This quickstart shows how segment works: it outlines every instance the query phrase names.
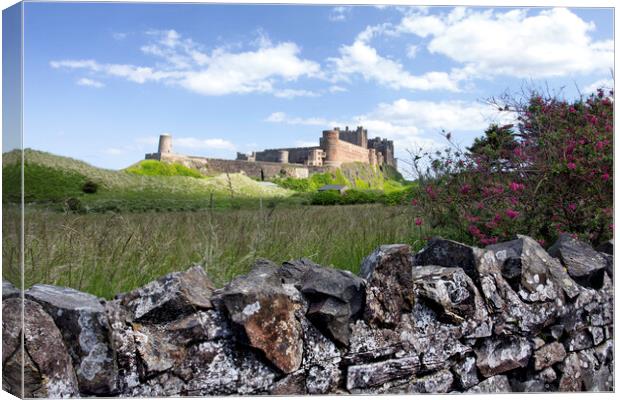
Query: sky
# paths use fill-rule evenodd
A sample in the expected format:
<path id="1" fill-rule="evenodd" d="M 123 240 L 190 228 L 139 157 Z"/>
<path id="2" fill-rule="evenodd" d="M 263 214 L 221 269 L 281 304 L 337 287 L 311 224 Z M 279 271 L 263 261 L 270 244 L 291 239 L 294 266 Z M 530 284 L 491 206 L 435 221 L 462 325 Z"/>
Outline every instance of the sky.
<path id="1" fill-rule="evenodd" d="M 570 99 L 599 86 L 613 87 L 613 9 L 415 7 L 164 4 L 62 3 L 25 3 L 24 12 L 24 146 L 84 160 L 96 166 L 116 169 L 125 167 L 156 151 L 159 134 L 172 134 L 175 153 L 234 159 L 237 152 L 283 147 L 317 145 L 322 129 L 365 126 L 370 137 L 379 136 L 394 140 L 397 158 L 407 158 L 405 150 L 417 147 L 431 148 L 442 145 L 441 129 L 451 132 L 456 141 L 466 146 L 492 122 L 506 122 L 506 116 L 500 115 L 484 101 L 507 91 L 518 92 L 525 85 L 549 88 Z"/>

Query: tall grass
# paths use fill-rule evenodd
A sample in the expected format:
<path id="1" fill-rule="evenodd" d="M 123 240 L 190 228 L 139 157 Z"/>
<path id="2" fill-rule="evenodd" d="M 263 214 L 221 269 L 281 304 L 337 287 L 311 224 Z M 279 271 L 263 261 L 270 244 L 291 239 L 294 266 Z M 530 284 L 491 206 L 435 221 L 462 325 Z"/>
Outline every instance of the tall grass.
<path id="1" fill-rule="evenodd" d="M 279 263 L 291 259 L 307 257 L 323 265 L 332 266 L 357 273 L 362 259 L 379 245 L 390 243 L 408 243 L 417 248 L 422 247 L 422 238 L 432 234 L 414 225 L 412 215 L 407 207 L 391 207 L 380 205 L 355 205 L 351 206 L 268 208 L 254 210 L 216 210 L 201 212 L 176 212 L 124 214 L 64 214 L 39 210 L 27 210 L 25 218 L 25 287 L 38 283 L 47 283 L 71 287 L 108 298 L 119 292 L 131 290 L 172 271 L 182 270 L 195 263 L 200 263 L 217 286 L 221 286 L 237 275 L 247 272 L 257 257 L 264 257 Z M 10 217 L 19 210 L 4 208 L 3 278 L 16 282 L 18 278 L 18 219 Z"/>

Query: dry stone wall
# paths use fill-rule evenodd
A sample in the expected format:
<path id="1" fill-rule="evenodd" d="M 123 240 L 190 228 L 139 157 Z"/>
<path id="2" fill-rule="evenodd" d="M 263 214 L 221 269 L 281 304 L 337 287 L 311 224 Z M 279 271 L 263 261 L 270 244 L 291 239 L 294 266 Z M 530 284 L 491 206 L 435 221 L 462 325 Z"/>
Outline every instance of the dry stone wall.
<path id="1" fill-rule="evenodd" d="M 565 235 L 547 252 L 530 237 L 520 236 L 515 240 L 481 249 L 442 239 L 434 239 L 416 255 L 405 245 L 381 246 L 363 261 L 360 275 L 324 267 L 302 258 L 279 265 L 259 259 L 251 271 L 216 290 L 200 266 L 172 274 L 108 301 L 71 289 L 39 284 L 25 291 L 23 304 L 17 289 L 3 282 L 3 390 L 29 397 L 120 396 L 193 396 L 239 394 L 301 394 L 501 392 L 613 391 L 613 244 L 607 244 L 598 251 Z M 21 392 L 21 369 L 25 376 L 25 393 Z M 27 316 L 21 329 L 21 306 Z M 23 333 L 25 349 L 20 346 Z"/>

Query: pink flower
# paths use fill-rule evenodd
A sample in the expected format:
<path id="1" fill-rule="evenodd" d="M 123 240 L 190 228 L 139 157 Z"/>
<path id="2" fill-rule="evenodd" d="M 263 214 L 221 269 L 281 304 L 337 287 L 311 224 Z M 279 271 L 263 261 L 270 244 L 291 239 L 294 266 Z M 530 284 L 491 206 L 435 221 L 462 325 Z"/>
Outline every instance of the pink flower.
<path id="1" fill-rule="evenodd" d="M 436 197 L 436 193 L 433 188 L 432 186 L 427 186 L 425 190 L 431 199 L 435 199 Z"/>
<path id="2" fill-rule="evenodd" d="M 411 205 L 413 206 L 417 206 L 418 205 L 418 201 L 416 199 L 412 199 L 411 201 Z"/>
<path id="3" fill-rule="evenodd" d="M 576 109 L 572 106 L 569 108 L 569 112 L 572 113 L 576 113 Z"/>
<path id="4" fill-rule="evenodd" d="M 577 209 L 577 205 L 574 203 L 569 203 L 568 205 L 568 209 L 573 212 Z"/>
<path id="5" fill-rule="evenodd" d="M 567 164 L 567 168 L 570 170 L 575 170 L 576 168 L 576 164 L 574 162 L 570 162 Z"/>
<path id="6" fill-rule="evenodd" d="M 545 241 L 544 239 L 538 239 L 537 242 L 542 246 L 544 246 L 546 242 Z"/>
<path id="7" fill-rule="evenodd" d="M 604 181 L 605 181 L 609 180 L 610 176 L 608 173 L 605 173 L 601 175 L 601 179 Z"/>
<path id="8" fill-rule="evenodd" d="M 609 228 L 612 232 L 614 229 L 614 224 L 613 223 L 609 225 Z"/>
<path id="9" fill-rule="evenodd" d="M 506 214 L 509 218 L 514 219 L 516 219 L 519 215 L 520 214 L 518 211 L 510 209 L 508 209 L 506 210 Z"/>
<path id="10" fill-rule="evenodd" d="M 598 141 L 595 146 L 598 151 L 603 150 L 603 149 L 605 145 L 606 144 L 602 141 Z"/>
<path id="11" fill-rule="evenodd" d="M 471 186 L 467 184 L 464 184 L 461 188 L 460 190 L 461 194 L 466 194 L 471 190 Z"/>
<path id="12" fill-rule="evenodd" d="M 468 228 L 468 230 L 472 235 L 476 236 L 480 235 L 481 232 L 480 232 L 479 228 L 474 225 L 470 225 Z"/>
<path id="13" fill-rule="evenodd" d="M 487 245 L 494 244 L 498 242 L 498 238 L 496 237 L 491 237 L 487 238 L 484 238 L 479 241 L 484 245 Z"/>
<path id="14" fill-rule="evenodd" d="M 516 147 L 514 150 L 514 155 L 518 157 L 521 157 L 522 155 L 522 151 L 520 147 Z"/>
<path id="15" fill-rule="evenodd" d="M 416 226 L 421 226 L 423 223 L 423 219 L 419 217 L 416 217 L 414 222 Z"/>
<path id="16" fill-rule="evenodd" d="M 525 188 L 524 184 L 513 182 L 511 182 L 509 186 L 510 190 L 511 190 L 514 192 L 516 192 Z"/>

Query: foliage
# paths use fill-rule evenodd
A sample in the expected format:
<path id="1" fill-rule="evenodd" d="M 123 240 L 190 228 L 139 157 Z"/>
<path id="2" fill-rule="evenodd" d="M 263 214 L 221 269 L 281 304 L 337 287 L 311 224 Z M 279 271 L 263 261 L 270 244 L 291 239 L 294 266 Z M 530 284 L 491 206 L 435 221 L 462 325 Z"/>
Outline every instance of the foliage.
<path id="1" fill-rule="evenodd" d="M 93 181 L 87 180 L 82 187 L 82 191 L 85 193 L 90 194 L 96 193 L 98 189 L 99 185 Z"/>
<path id="2" fill-rule="evenodd" d="M 562 232 L 573 233 L 596 244 L 613 236 L 613 220 L 613 92 L 606 93 L 599 89 L 598 93 L 571 102 L 533 92 L 523 100 L 503 99 L 504 109 L 517 115 L 518 127 L 493 125 L 465 152 L 452 149 L 425 155 L 428 168 L 419 178 L 420 187 L 412 202 L 419 217 L 426 217 L 430 226 L 453 226 L 470 235 L 472 241 L 485 245 L 508 239 L 517 233 L 527 234 L 536 238 L 542 243 L 550 243 Z M 419 157 L 412 162 L 421 163 Z"/>
<path id="3" fill-rule="evenodd" d="M 156 160 L 143 160 L 136 164 L 125 169 L 125 171 L 132 174 L 147 176 L 184 176 L 196 178 L 203 178 L 206 176 L 195 170 L 178 163 L 167 163 Z"/>
<path id="4" fill-rule="evenodd" d="M 150 176 L 130 174 L 124 171 L 115 171 L 98 168 L 74 159 L 54 155 L 49 153 L 26 149 L 23 153 L 25 161 L 24 175 L 25 179 L 25 202 L 60 211 L 66 210 L 66 199 L 75 198 L 80 200 L 83 210 L 89 212 L 125 211 L 140 212 L 151 210 L 193 210 L 219 208 L 243 207 L 254 208 L 258 207 L 258 199 L 281 201 L 288 198 L 293 203 L 299 203 L 301 199 L 291 197 L 295 192 L 279 187 L 266 187 L 242 174 L 225 174 L 199 179 L 183 176 Z M 13 151 L 3 154 L 3 199 L 7 202 L 12 203 L 21 202 L 21 151 Z M 96 193 L 85 193 L 84 188 L 91 184 L 87 182 L 97 183 Z"/>
<path id="5" fill-rule="evenodd" d="M 37 164 L 24 163 L 24 202 L 53 202 L 63 201 L 67 198 L 81 195 L 83 186 L 87 178 L 77 172 L 61 170 Z M 20 164 L 11 164 L 3 167 L 3 201 L 21 202 L 21 177 L 22 169 Z"/>

